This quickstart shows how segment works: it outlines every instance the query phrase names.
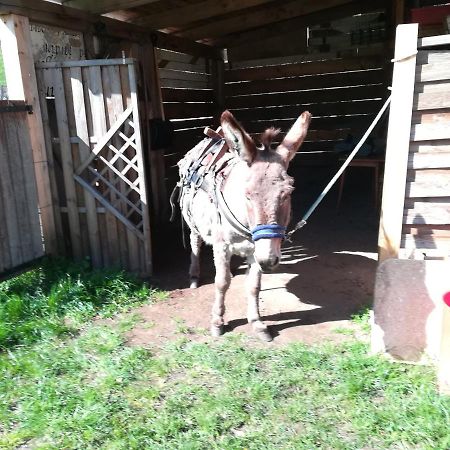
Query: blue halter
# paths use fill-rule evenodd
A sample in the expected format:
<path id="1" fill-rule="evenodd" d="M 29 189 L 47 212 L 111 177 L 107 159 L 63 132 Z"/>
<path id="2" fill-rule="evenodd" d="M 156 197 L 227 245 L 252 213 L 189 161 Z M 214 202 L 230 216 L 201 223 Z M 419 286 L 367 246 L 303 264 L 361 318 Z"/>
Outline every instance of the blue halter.
<path id="1" fill-rule="evenodd" d="M 282 238 L 283 240 L 285 237 L 285 233 L 286 227 L 275 224 L 262 224 L 264 225 L 259 225 L 254 228 L 251 232 L 253 241 L 256 241 L 260 239 Z"/>

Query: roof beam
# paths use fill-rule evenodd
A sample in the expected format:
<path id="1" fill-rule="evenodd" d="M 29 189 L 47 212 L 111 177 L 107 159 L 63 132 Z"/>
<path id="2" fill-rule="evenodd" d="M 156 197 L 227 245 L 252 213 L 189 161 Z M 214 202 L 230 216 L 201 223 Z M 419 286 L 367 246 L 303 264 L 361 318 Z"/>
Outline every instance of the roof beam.
<path id="1" fill-rule="evenodd" d="M 214 16 L 221 15 L 257 6 L 274 1 L 272 0 L 226 0 L 218 2 L 207 0 L 201 1 L 203 2 L 188 5 L 158 13 L 144 15 L 133 21 L 133 23 L 150 26 L 155 29 L 159 29 L 167 27 L 173 27 L 214 17 Z"/>
<path id="2" fill-rule="evenodd" d="M 222 58 L 221 51 L 216 48 L 172 35 L 145 28 L 129 23 L 123 22 L 102 16 L 94 15 L 84 11 L 41 0 L 5 0 L 0 3 L 0 14 L 15 14 L 27 17 L 33 22 L 61 27 L 86 33 L 98 34 L 140 43 L 150 40 L 154 41 L 155 46 L 185 53 L 196 56 L 218 59 Z"/>
<path id="3" fill-rule="evenodd" d="M 246 11 L 240 14 L 211 21 L 205 24 L 179 31 L 175 33 L 195 40 L 212 38 L 220 36 L 224 34 L 229 34 L 255 28 L 289 19 L 293 17 L 303 16 L 314 12 L 349 3 L 352 0 L 308 0 L 300 1 L 296 0 L 287 2 L 270 4 L 265 8 L 259 8 L 253 12 L 251 11 Z"/>
<path id="4" fill-rule="evenodd" d="M 96 14 L 102 14 L 122 9 L 127 9 L 141 6 L 153 3 L 160 0 L 91 0 L 90 0 L 61 0 L 60 2 L 65 6 L 72 7 L 90 12 Z"/>

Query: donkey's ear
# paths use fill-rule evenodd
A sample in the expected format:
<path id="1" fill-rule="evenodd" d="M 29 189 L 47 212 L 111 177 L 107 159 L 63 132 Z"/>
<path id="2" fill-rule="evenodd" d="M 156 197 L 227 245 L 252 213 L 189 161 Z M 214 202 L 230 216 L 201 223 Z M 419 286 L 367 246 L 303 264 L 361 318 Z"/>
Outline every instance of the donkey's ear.
<path id="1" fill-rule="evenodd" d="M 289 162 L 293 159 L 298 149 L 303 142 L 306 136 L 311 119 L 311 115 L 308 111 L 304 111 L 296 121 L 283 140 L 277 148 L 277 151 L 282 157 L 285 162 L 286 166 L 288 166 Z"/>
<path id="2" fill-rule="evenodd" d="M 231 149 L 235 150 L 243 160 L 244 160 L 249 164 L 251 164 L 255 158 L 257 150 L 252 138 L 248 135 L 240 124 L 239 124 L 230 111 L 226 110 L 221 114 L 221 124 L 224 134 L 225 139 Z"/>

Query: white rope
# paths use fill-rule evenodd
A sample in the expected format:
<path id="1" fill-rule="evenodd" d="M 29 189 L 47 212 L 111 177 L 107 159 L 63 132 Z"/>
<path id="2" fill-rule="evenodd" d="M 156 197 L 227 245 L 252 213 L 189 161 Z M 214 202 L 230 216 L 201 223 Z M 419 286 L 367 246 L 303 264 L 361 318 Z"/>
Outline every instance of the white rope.
<path id="1" fill-rule="evenodd" d="M 335 175 L 324 189 L 312 206 L 309 209 L 303 217 L 302 220 L 297 223 L 293 230 L 288 233 L 288 238 L 296 231 L 304 226 L 310 216 L 314 211 L 326 195 L 348 166 L 368 137 L 376 125 L 387 108 L 391 100 L 391 94 L 387 99 L 375 118 L 367 130 L 353 150 L 342 165 Z"/>
<path id="2" fill-rule="evenodd" d="M 418 51 L 417 50 L 412 53 L 412 54 L 402 57 L 400 57 L 392 59 L 391 60 L 392 63 L 396 63 L 404 61 L 409 59 L 417 55 L 418 53 Z"/>

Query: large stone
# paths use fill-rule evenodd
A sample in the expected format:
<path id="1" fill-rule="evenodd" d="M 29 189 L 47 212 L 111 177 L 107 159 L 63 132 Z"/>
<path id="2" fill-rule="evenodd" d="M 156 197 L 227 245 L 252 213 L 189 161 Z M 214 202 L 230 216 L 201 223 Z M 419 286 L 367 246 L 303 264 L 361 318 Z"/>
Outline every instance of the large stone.
<path id="1" fill-rule="evenodd" d="M 372 334 L 371 343 L 373 352 L 385 352 L 396 359 L 411 361 L 419 361 L 423 359 L 438 361 L 439 357 L 443 324 L 442 318 L 443 304 L 443 296 L 450 291 L 450 261 L 389 259 L 380 264 L 377 271 L 375 290 L 374 309 L 372 321 Z"/>

